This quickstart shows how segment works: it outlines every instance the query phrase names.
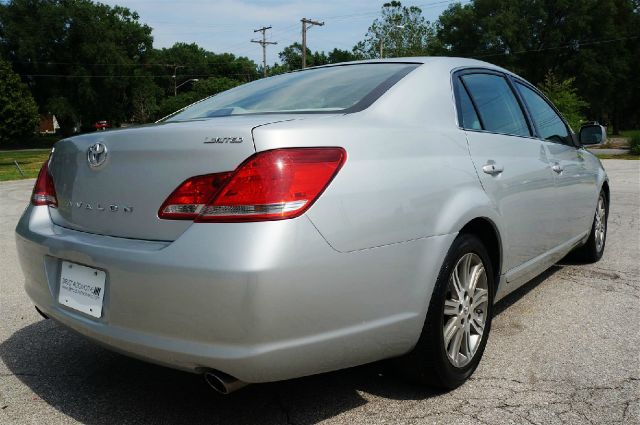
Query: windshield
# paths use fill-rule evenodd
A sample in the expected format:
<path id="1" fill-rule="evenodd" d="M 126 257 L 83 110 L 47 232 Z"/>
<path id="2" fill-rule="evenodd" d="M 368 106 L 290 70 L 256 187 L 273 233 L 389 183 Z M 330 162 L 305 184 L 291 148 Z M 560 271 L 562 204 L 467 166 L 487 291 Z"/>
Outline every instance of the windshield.
<path id="1" fill-rule="evenodd" d="M 389 88 L 418 65 L 402 63 L 370 63 L 336 66 L 304 70 L 258 80 L 215 95 L 194 104 L 165 119 L 165 121 L 179 121 L 220 116 L 269 113 L 353 112 L 366 108 Z"/>

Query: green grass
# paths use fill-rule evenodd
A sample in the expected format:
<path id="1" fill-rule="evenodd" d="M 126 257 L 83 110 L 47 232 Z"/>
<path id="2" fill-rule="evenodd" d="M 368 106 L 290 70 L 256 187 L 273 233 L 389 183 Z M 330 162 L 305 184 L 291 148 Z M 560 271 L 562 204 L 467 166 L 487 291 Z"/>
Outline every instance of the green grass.
<path id="1" fill-rule="evenodd" d="M 629 145 L 630 149 L 629 153 L 633 155 L 640 156 L 640 131 L 630 131 L 629 134 Z"/>
<path id="2" fill-rule="evenodd" d="M 633 160 L 640 160 L 640 155 L 624 154 L 610 155 L 612 154 L 601 154 L 595 153 L 596 156 L 600 159 L 612 159 Z"/>
<path id="3" fill-rule="evenodd" d="M 620 132 L 620 136 L 628 138 L 636 137 L 640 137 L 640 130 L 625 130 L 627 131 L 622 131 Z"/>
<path id="4" fill-rule="evenodd" d="M 39 149 L 37 150 L 24 150 L 0 151 L 0 181 L 13 180 L 27 178 L 35 178 L 43 164 L 47 159 L 51 149 Z M 18 163 L 24 174 L 24 176 L 21 175 L 15 165 L 14 160 Z"/>

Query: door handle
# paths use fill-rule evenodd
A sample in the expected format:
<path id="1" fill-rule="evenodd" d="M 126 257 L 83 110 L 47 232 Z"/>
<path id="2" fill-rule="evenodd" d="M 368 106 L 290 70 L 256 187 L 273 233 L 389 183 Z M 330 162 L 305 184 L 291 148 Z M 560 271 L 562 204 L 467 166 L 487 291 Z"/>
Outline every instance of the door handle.
<path id="1" fill-rule="evenodd" d="M 555 163 L 551 168 L 553 171 L 559 174 L 562 173 L 563 169 L 563 167 L 559 164 Z"/>
<path id="2" fill-rule="evenodd" d="M 493 163 L 488 163 L 482 167 L 483 172 L 487 174 L 494 175 L 500 174 L 504 171 L 504 167 L 500 165 Z"/>

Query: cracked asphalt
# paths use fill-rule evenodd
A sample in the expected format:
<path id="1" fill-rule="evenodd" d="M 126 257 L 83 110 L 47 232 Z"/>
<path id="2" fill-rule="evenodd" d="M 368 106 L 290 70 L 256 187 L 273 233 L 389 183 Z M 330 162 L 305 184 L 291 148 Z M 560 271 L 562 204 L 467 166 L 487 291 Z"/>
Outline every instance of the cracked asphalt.
<path id="1" fill-rule="evenodd" d="M 204 384 L 200 377 L 136 361 L 108 351 L 38 315 L 23 290 L 23 278 L 17 262 L 13 229 L 29 197 L 33 180 L 0 183 L 0 424 L 130 423 L 291 424 L 315 423 L 338 424 L 479 424 L 640 424 L 640 161 L 604 160 L 611 181 L 612 197 L 607 245 L 603 260 L 590 266 L 561 262 L 498 304 L 493 327 L 483 360 L 470 381 L 457 390 L 443 394 L 403 382 L 387 371 L 384 362 L 290 381 L 251 386 L 229 396 L 219 396 Z"/>

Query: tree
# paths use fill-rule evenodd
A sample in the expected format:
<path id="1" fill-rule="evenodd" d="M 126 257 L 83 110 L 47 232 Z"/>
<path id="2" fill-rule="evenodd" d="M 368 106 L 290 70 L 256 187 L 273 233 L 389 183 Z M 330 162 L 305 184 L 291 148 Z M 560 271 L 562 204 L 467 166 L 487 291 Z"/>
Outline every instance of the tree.
<path id="1" fill-rule="evenodd" d="M 80 121 L 79 114 L 75 108 L 65 96 L 53 96 L 47 100 L 46 104 L 42 110 L 47 111 L 54 111 L 62 134 L 65 137 L 70 136 L 77 131 L 78 124 Z"/>
<path id="2" fill-rule="evenodd" d="M 636 71 L 640 66 L 640 44 L 638 36 L 640 17 L 637 0 L 543 0 L 539 1 L 521 0 L 477 0 L 465 5 L 456 4 L 449 7 L 440 17 L 436 25 L 438 42 L 433 44 L 431 53 L 446 55 L 472 57 L 486 60 L 516 72 L 535 84 L 541 83 L 550 71 L 561 81 L 572 78 L 578 93 L 589 103 L 588 116 L 601 122 L 610 121 L 615 132 L 621 126 L 640 125 L 640 111 L 636 100 L 640 94 L 640 79 Z"/>
<path id="3" fill-rule="evenodd" d="M 302 68 L 302 46 L 299 42 L 294 42 L 294 43 L 284 48 L 278 55 L 282 63 L 282 65 L 286 67 L 287 71 L 297 70 Z M 307 59 L 307 66 L 315 66 L 313 55 L 311 50 L 307 47 L 306 51 Z"/>
<path id="4" fill-rule="evenodd" d="M 226 77 L 214 77 L 216 78 L 211 78 L 200 80 L 193 85 L 193 90 L 199 98 L 203 98 L 211 96 L 230 89 L 239 85 L 241 82 L 237 80 Z"/>
<path id="5" fill-rule="evenodd" d="M 353 50 L 355 56 L 365 58 L 379 58 L 382 44 L 383 57 L 421 56 L 427 54 L 429 45 L 433 40 L 435 32 L 433 26 L 422 15 L 422 10 L 416 6 L 403 6 L 399 0 L 383 4 L 380 18 L 376 18 L 369 28 L 364 40 L 357 43 Z"/>
<path id="6" fill-rule="evenodd" d="M 574 131 L 578 131 L 582 123 L 586 121 L 583 111 L 590 105 L 578 95 L 577 90 L 574 86 L 575 78 L 569 78 L 562 81 L 558 80 L 553 73 L 549 72 L 542 83 L 537 87 L 547 96 L 563 115 Z"/>
<path id="7" fill-rule="evenodd" d="M 152 49 L 151 28 L 138 22 L 139 16 L 128 9 L 118 6 L 112 7 L 87 0 L 13 0 L 0 6 L 0 50 L 12 63 L 17 72 L 23 76 L 42 112 L 50 112 L 60 116 L 59 110 L 45 111 L 47 107 L 64 104 L 66 108 L 65 114 L 89 126 L 96 120 L 105 119 L 118 122 L 126 120 L 132 97 L 132 83 L 142 78 L 149 78 L 142 67 Z M 65 132 L 76 123 L 66 121 L 60 123 Z"/>
<path id="8" fill-rule="evenodd" d="M 284 72 L 294 71 L 302 68 L 302 45 L 295 41 L 294 43 L 286 47 L 278 54 L 280 59 L 282 62 L 282 69 L 276 64 L 271 68 L 276 68 L 269 74 L 274 75 L 280 71 L 285 70 Z M 319 66 L 329 63 L 326 54 L 323 52 L 312 52 L 307 46 L 306 53 L 306 63 L 307 67 Z"/>
<path id="9" fill-rule="evenodd" d="M 124 121 L 147 122 L 177 104 L 184 106 L 192 99 L 204 95 L 193 93 L 174 98 L 174 87 L 190 79 L 229 78 L 237 83 L 251 81 L 259 77 L 255 63 L 247 58 L 227 53 L 217 54 L 206 50 L 195 44 L 177 43 L 171 47 L 157 50 L 152 48 L 151 28 L 140 23 L 138 14 L 120 6 L 112 7 L 89 0 L 11 0 L 7 3 L 0 3 L 0 53 L 4 53 L 30 88 L 41 112 L 52 112 L 58 117 L 63 133 L 69 133 L 81 123 L 88 129 L 97 120 L 110 120 L 116 125 Z M 184 92 L 189 86 L 179 89 Z M 173 98 L 162 101 L 167 96 Z"/>
<path id="10" fill-rule="evenodd" d="M 197 101 L 197 97 L 194 93 L 190 92 L 182 93 L 175 96 L 168 96 L 162 99 L 159 105 L 157 116 L 157 118 L 162 118 L 167 116 Z"/>
<path id="11" fill-rule="evenodd" d="M 0 58 L 0 146 L 27 138 L 31 138 L 35 131 L 38 120 L 38 113 L 36 104 L 26 85 L 22 83 L 18 75 L 14 73 L 9 64 L 4 60 Z"/>
<path id="12" fill-rule="evenodd" d="M 177 85 L 192 78 L 206 79 L 212 77 L 226 77 L 242 82 L 247 82 L 257 79 L 260 75 L 254 62 L 245 57 L 238 57 L 229 53 L 217 54 L 206 50 L 194 43 L 175 43 L 173 46 L 154 51 L 152 55 L 150 67 L 156 75 L 162 75 L 155 78 L 156 83 L 165 90 L 165 94 L 173 96 L 174 92 L 174 74 Z"/>
<path id="13" fill-rule="evenodd" d="M 282 74 L 290 71 L 288 66 L 283 64 L 275 63 L 271 66 L 267 68 L 268 76 L 272 76 Z"/>
<path id="14" fill-rule="evenodd" d="M 161 102 L 157 116 L 158 118 L 162 118 L 191 104 L 200 100 L 235 87 L 241 83 L 240 81 L 225 77 L 219 77 L 217 78 L 209 78 L 195 82 L 191 90 L 176 96 L 171 96 L 167 97 Z"/>
<path id="15" fill-rule="evenodd" d="M 283 64 L 274 64 L 269 70 L 269 75 L 275 75 L 296 70 L 301 69 L 302 65 L 302 47 L 300 43 L 295 42 L 286 47 L 279 53 L 279 57 Z M 351 61 L 356 59 L 355 54 L 346 50 L 342 50 L 335 48 L 327 54 L 323 51 L 312 52 L 307 46 L 307 66 L 310 67 L 343 62 Z"/>
<path id="16" fill-rule="evenodd" d="M 356 54 L 347 50 L 343 50 L 335 48 L 327 54 L 327 62 L 332 64 L 335 63 L 339 63 L 353 61 L 359 59 Z"/>
<path id="17" fill-rule="evenodd" d="M 133 81 L 130 89 L 131 93 L 131 103 L 128 115 L 133 122 L 140 123 L 145 123 L 151 121 L 159 113 L 159 100 L 162 96 L 163 92 L 161 88 L 150 78 L 140 78 Z"/>

